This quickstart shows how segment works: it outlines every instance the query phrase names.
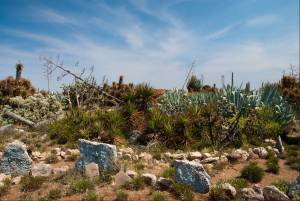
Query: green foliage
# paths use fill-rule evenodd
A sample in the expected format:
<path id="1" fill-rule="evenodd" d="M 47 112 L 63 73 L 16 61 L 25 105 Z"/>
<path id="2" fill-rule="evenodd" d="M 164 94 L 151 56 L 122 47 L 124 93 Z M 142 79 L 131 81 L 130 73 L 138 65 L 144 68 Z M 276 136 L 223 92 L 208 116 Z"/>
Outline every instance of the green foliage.
<path id="1" fill-rule="evenodd" d="M 57 188 L 56 189 L 52 189 L 49 191 L 48 196 L 47 196 L 49 200 L 57 200 L 61 198 L 62 196 L 62 190 Z"/>
<path id="2" fill-rule="evenodd" d="M 137 191 L 143 189 L 145 185 L 144 180 L 142 177 L 138 176 L 139 177 L 134 178 L 130 181 L 124 184 L 124 188 L 128 190 L 133 190 Z"/>
<path id="3" fill-rule="evenodd" d="M 286 164 L 290 166 L 293 169 L 300 171 L 300 158 L 298 150 L 297 145 L 289 145 L 291 146 L 287 146 L 286 153 Z"/>
<path id="4" fill-rule="evenodd" d="M 251 162 L 250 164 L 245 166 L 241 171 L 241 177 L 245 179 L 246 179 L 251 182 L 256 183 L 262 180 L 262 179 L 264 175 L 264 170 L 261 168 L 255 163 Z"/>
<path id="5" fill-rule="evenodd" d="M 277 174 L 279 173 L 279 163 L 278 165 L 279 160 L 274 153 L 270 154 L 269 152 L 269 156 L 267 162 L 267 171 L 272 173 Z"/>
<path id="6" fill-rule="evenodd" d="M 143 170 L 144 170 L 145 167 L 144 164 L 140 163 L 138 163 L 134 165 L 135 170 L 139 172 Z"/>
<path id="7" fill-rule="evenodd" d="M 116 194 L 116 198 L 115 201 L 128 201 L 128 194 L 125 192 L 121 190 L 118 190 Z"/>
<path id="8" fill-rule="evenodd" d="M 49 126 L 49 134 L 51 139 L 55 139 L 59 143 L 74 142 L 81 138 L 88 139 L 99 139 L 104 142 L 111 143 L 113 142 L 115 136 L 122 135 L 125 126 L 124 120 L 121 114 L 118 110 L 108 111 L 103 110 L 99 109 L 91 111 L 86 111 L 79 109 L 70 111 L 63 119 L 58 120 Z"/>
<path id="9" fill-rule="evenodd" d="M 281 180 L 274 182 L 270 185 L 273 185 L 277 187 L 278 189 L 286 194 L 288 194 L 288 191 L 291 185 L 291 183 L 287 181 Z"/>
<path id="10" fill-rule="evenodd" d="M 187 88 L 189 92 L 198 92 L 202 89 L 203 85 L 201 80 L 199 79 L 194 75 L 192 75 L 187 84 Z"/>
<path id="11" fill-rule="evenodd" d="M 84 196 L 82 200 L 83 201 L 98 201 L 99 199 L 97 194 L 93 191 L 88 191 Z"/>
<path id="12" fill-rule="evenodd" d="M 105 183 L 109 184 L 111 183 L 113 178 L 112 177 L 112 172 L 108 171 L 102 170 L 99 175 L 98 180 L 99 183 Z"/>
<path id="13" fill-rule="evenodd" d="M 185 201 L 192 201 L 193 199 L 193 194 L 192 187 L 190 185 L 178 183 L 174 183 L 171 187 L 174 192 L 176 196 L 178 196 L 180 200 Z"/>
<path id="14" fill-rule="evenodd" d="M 41 188 L 42 184 L 46 181 L 47 178 L 46 177 L 36 176 L 38 177 L 27 176 L 23 176 L 21 180 L 21 191 L 27 192 L 29 191 L 33 191 L 38 189 Z"/>
<path id="15" fill-rule="evenodd" d="M 144 83 L 137 85 L 135 88 L 134 100 L 135 106 L 136 104 L 140 111 L 141 110 L 146 110 L 148 107 L 151 100 L 152 95 L 153 97 L 154 92 L 153 88 L 148 84 L 147 83 Z"/>
<path id="16" fill-rule="evenodd" d="M 7 192 L 8 194 L 9 189 L 11 185 L 10 179 L 6 179 L 3 181 L 3 185 L 0 186 L 0 197 L 4 196 Z"/>
<path id="17" fill-rule="evenodd" d="M 92 181 L 87 178 L 80 178 L 82 179 L 75 180 L 71 182 L 70 186 L 70 190 L 74 193 L 79 193 L 86 192 L 88 190 L 94 190 L 95 186 L 93 181 Z"/>
<path id="18" fill-rule="evenodd" d="M 222 183 L 217 183 L 219 184 L 214 185 L 212 189 L 210 190 L 209 195 L 209 200 L 212 201 L 232 201 L 233 199 L 232 197 L 227 194 L 226 193 L 222 188 Z"/>
<path id="19" fill-rule="evenodd" d="M 227 181 L 227 182 L 231 184 L 237 191 L 238 192 L 243 188 L 245 188 L 249 186 L 249 185 L 246 179 L 240 178 L 234 178 Z"/>
<path id="20" fill-rule="evenodd" d="M 160 192 L 156 192 L 158 191 L 154 192 L 153 192 L 151 196 L 151 199 L 149 200 L 154 201 L 166 201 L 166 199 L 164 195 Z"/>
<path id="21" fill-rule="evenodd" d="M 161 176 L 165 178 L 167 178 L 174 179 L 175 177 L 175 171 L 176 173 L 175 168 L 171 167 L 170 167 L 166 169 L 165 169 L 162 174 Z"/>

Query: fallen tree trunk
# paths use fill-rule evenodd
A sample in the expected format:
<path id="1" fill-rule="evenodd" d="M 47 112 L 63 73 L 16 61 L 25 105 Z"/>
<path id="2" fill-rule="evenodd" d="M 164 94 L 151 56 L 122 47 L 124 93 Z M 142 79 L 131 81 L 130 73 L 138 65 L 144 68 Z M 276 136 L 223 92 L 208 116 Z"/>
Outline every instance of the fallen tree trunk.
<path id="1" fill-rule="evenodd" d="M 12 112 L 9 112 L 9 111 L 5 113 L 6 116 L 15 120 L 22 123 L 27 125 L 31 127 L 34 127 L 35 125 L 35 123 L 19 115 Z"/>

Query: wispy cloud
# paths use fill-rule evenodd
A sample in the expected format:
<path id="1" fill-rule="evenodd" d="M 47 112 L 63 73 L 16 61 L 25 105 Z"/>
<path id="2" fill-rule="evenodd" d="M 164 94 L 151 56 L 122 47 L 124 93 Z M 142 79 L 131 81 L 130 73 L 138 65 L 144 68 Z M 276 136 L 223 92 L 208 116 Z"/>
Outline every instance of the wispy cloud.
<path id="1" fill-rule="evenodd" d="M 213 40 L 218 39 L 225 36 L 228 33 L 235 27 L 237 26 L 237 24 L 233 24 L 231 25 L 225 26 L 225 27 L 210 34 L 205 37 L 206 40 Z"/>
<path id="2" fill-rule="evenodd" d="M 259 26 L 270 25 L 278 21 L 279 20 L 278 16 L 274 15 L 264 15 L 262 16 L 258 16 L 251 19 L 245 22 L 247 23 L 244 23 L 248 26 Z"/>

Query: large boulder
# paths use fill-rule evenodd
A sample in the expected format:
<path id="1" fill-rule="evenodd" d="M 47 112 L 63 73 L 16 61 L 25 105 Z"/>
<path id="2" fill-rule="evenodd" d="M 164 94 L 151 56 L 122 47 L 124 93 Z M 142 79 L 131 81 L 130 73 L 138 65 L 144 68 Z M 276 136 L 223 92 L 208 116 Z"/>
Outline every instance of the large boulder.
<path id="1" fill-rule="evenodd" d="M 20 141 L 16 140 L 5 147 L 3 155 L 1 159 L 0 160 L 0 172 L 7 174 L 20 175 L 28 175 L 31 170 L 32 164 L 32 160 L 28 154 L 27 152 L 26 145 Z"/>
<path id="2" fill-rule="evenodd" d="M 296 198 L 300 199 L 300 176 L 298 176 L 295 182 L 292 183 L 289 189 L 288 193 L 289 197 L 293 198 L 292 199 Z"/>
<path id="3" fill-rule="evenodd" d="M 205 193 L 209 192 L 210 186 L 210 182 L 211 178 L 206 172 L 202 165 L 202 164 L 193 161 L 183 160 L 176 160 L 172 163 L 175 169 L 175 178 L 176 182 L 187 184 L 191 185 L 196 192 L 201 193 Z"/>
<path id="4" fill-rule="evenodd" d="M 263 189 L 263 193 L 265 200 L 266 201 L 288 201 L 290 200 L 289 197 L 282 192 L 277 188 L 274 186 L 267 186 Z"/>
<path id="5" fill-rule="evenodd" d="M 85 169 L 86 165 L 93 162 L 99 165 L 100 170 L 111 171 L 116 169 L 117 151 L 116 147 L 117 146 L 104 143 L 100 143 L 81 139 L 79 140 L 80 148 L 80 157 L 78 161 L 76 162 L 75 166 L 77 170 L 83 173 Z"/>

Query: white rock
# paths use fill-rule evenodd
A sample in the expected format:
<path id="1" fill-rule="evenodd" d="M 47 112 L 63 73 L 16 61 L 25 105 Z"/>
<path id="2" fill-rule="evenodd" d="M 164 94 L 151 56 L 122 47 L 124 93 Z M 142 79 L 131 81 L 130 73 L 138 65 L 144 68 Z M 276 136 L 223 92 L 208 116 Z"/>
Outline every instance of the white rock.
<path id="1" fill-rule="evenodd" d="M 201 160 L 201 163 L 213 163 L 218 161 L 219 159 L 219 157 L 211 157 Z"/>
<path id="2" fill-rule="evenodd" d="M 20 184 L 22 177 L 20 176 L 16 176 L 18 177 L 14 177 L 12 180 L 12 184 L 16 185 Z"/>
<path id="3" fill-rule="evenodd" d="M 0 175 L 0 182 L 2 182 L 8 179 L 9 180 L 11 180 L 11 175 L 7 175 L 2 173 Z"/>
<path id="4" fill-rule="evenodd" d="M 230 197 L 233 198 L 235 197 L 237 193 L 235 188 L 230 184 L 229 183 L 225 183 L 221 185 L 221 187 L 226 194 Z"/>
<path id="5" fill-rule="evenodd" d="M 136 178 L 138 175 L 138 173 L 134 171 L 131 170 L 127 170 L 126 173 L 128 176 L 132 178 Z"/>
<path id="6" fill-rule="evenodd" d="M 139 155 L 139 159 L 146 161 L 148 161 L 152 160 L 152 155 L 144 152 Z"/>
<path id="7" fill-rule="evenodd" d="M 267 150 L 263 147 L 256 147 L 258 148 L 254 148 L 252 149 L 255 154 L 259 155 L 260 158 L 265 159 L 267 158 L 268 154 Z"/>
<path id="8" fill-rule="evenodd" d="M 142 178 L 143 178 L 146 184 L 154 186 L 156 183 L 157 179 L 155 175 L 153 174 L 148 173 L 144 173 L 143 175 L 142 173 Z"/>
<path id="9" fill-rule="evenodd" d="M 263 189 L 263 193 L 265 200 L 266 201 L 288 201 L 290 200 L 289 197 L 282 192 L 277 188 L 274 186 L 267 186 Z"/>
<path id="10" fill-rule="evenodd" d="M 61 167 L 53 168 L 53 174 L 63 174 L 67 172 L 67 170 L 68 172 L 70 168 L 68 167 L 70 166 L 63 166 Z"/>
<path id="11" fill-rule="evenodd" d="M 188 159 L 190 160 L 201 159 L 202 158 L 202 154 L 198 151 L 194 151 L 196 152 L 192 152 L 188 153 Z"/>
<path id="12" fill-rule="evenodd" d="M 50 165 L 48 164 L 38 163 L 40 164 L 37 164 L 33 165 L 32 170 L 31 169 L 32 176 L 36 177 L 37 176 L 42 176 L 47 177 L 51 175 L 52 169 Z"/>

